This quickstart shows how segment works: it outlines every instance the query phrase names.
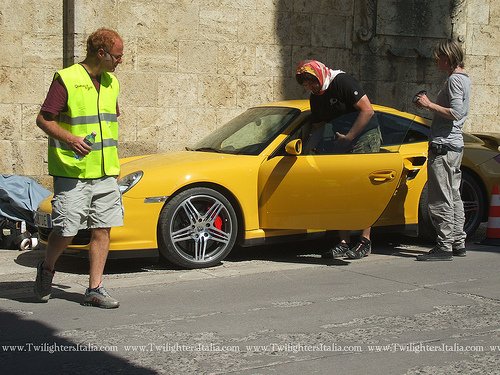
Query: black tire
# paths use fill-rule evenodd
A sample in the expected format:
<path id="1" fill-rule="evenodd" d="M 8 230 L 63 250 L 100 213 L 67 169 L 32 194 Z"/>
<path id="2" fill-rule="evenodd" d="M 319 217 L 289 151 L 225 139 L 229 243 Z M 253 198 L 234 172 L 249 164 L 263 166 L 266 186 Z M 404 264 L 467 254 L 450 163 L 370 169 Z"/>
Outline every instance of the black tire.
<path id="1" fill-rule="evenodd" d="M 464 229 L 468 236 L 471 236 L 477 229 L 485 217 L 485 213 L 488 208 L 489 201 L 484 190 L 478 181 L 477 177 L 468 172 L 463 171 L 462 175 L 461 196 L 464 203 L 465 219 Z"/>
<path id="2" fill-rule="evenodd" d="M 208 188 L 199 187 L 186 190 L 173 197 L 164 207 L 160 215 L 158 230 L 158 238 L 160 258 L 179 267 L 191 269 L 210 267 L 218 264 L 227 256 L 234 246 L 238 231 L 238 225 L 236 213 L 230 201 L 218 191 Z"/>
<path id="3" fill-rule="evenodd" d="M 469 238 L 474 233 L 482 222 L 487 205 L 487 200 L 484 191 L 473 175 L 469 172 L 463 170 L 462 175 L 461 196 L 464 203 L 465 219 L 464 229 Z M 428 188 L 426 183 L 421 195 L 419 206 L 419 237 L 431 241 L 436 240 L 436 233 L 432 223 L 428 208 L 428 203 L 427 194 Z"/>
<path id="4" fill-rule="evenodd" d="M 428 184 L 426 183 L 422 191 L 421 196 L 419 201 L 418 224 L 418 234 L 421 239 L 428 241 L 434 241 L 436 238 L 436 232 L 433 226 L 432 222 L 428 208 Z"/>

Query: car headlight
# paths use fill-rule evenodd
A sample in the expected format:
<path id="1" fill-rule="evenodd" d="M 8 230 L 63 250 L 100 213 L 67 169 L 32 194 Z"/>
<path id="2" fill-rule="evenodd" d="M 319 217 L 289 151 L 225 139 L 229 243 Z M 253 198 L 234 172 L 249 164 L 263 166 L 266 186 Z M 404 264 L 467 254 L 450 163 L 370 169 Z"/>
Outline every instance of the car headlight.
<path id="1" fill-rule="evenodd" d="M 119 188 L 120 191 L 122 195 L 126 192 L 128 191 L 140 181 L 143 175 L 143 171 L 136 171 L 121 178 L 117 181 Z"/>

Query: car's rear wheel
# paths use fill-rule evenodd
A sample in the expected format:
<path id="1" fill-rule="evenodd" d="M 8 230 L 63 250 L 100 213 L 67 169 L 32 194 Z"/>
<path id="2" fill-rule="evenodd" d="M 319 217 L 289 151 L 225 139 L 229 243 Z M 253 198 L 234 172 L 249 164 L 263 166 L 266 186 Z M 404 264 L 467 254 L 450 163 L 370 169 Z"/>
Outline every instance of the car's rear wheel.
<path id="1" fill-rule="evenodd" d="M 169 201 L 162 210 L 159 221 L 158 234 L 160 258 L 180 267 L 193 269 L 213 266 L 220 263 L 229 253 L 233 247 L 238 233 L 238 226 L 236 213 L 231 203 L 224 195 L 213 189 L 198 187 L 183 191 Z"/>
<path id="2" fill-rule="evenodd" d="M 472 235 L 475 232 L 482 221 L 487 204 L 487 200 L 483 190 L 472 174 L 464 170 L 462 174 L 461 196 L 464 204 L 465 220 L 464 229 L 468 236 Z M 427 193 L 428 187 L 426 183 L 422 193 L 419 204 L 419 236 L 427 240 L 435 240 L 436 236 L 436 233 L 431 220 L 428 208 L 428 204 Z"/>

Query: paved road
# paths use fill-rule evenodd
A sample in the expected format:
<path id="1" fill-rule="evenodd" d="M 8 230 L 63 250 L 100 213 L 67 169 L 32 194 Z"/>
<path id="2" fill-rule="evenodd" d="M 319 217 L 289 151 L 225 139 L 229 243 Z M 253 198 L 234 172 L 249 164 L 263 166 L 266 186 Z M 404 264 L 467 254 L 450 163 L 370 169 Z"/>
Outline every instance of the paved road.
<path id="1" fill-rule="evenodd" d="M 81 374 L 105 372 L 131 374 L 468 374 L 500 374 L 500 331 L 499 248 L 470 243 L 468 256 L 448 262 L 415 262 L 415 256 L 431 248 L 410 238 L 384 238 L 375 243 L 375 253 L 359 261 L 323 261 L 318 255 L 327 245 L 321 241 L 240 250 L 221 266 L 202 270 L 174 270 L 149 261 L 114 261 L 107 264 L 106 286 L 123 304 L 118 310 L 107 310 L 80 306 L 81 294 L 87 283 L 86 262 L 78 259 L 62 259 L 58 266 L 53 296 L 48 304 L 37 304 L 31 296 L 36 261 L 43 256 L 39 250 L 23 252 L 0 250 L 0 359 L 2 373 L 47 373 L 51 372 Z"/>

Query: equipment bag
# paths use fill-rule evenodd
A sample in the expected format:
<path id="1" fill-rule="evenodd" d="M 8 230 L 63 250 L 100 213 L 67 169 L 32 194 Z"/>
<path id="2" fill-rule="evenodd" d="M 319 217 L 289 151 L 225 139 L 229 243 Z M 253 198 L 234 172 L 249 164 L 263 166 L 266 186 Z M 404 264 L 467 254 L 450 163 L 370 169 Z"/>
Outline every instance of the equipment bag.
<path id="1" fill-rule="evenodd" d="M 26 223 L 22 221 L 16 221 L 0 216 L 0 249 L 20 249 L 21 242 L 26 238 L 28 238 L 32 235 L 26 231 Z"/>

